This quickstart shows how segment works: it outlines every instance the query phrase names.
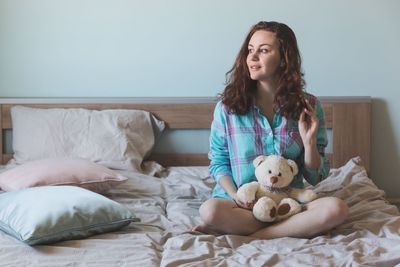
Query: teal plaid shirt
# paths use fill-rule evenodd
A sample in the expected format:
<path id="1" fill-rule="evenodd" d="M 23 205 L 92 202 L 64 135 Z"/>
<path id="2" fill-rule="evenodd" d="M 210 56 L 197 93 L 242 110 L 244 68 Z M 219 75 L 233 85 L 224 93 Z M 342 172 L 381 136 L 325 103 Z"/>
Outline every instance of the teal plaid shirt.
<path id="1" fill-rule="evenodd" d="M 328 144 L 323 110 L 321 105 L 317 98 L 309 94 L 304 95 L 314 109 L 319 120 L 319 126 L 317 134 L 317 147 L 321 157 L 321 162 L 320 167 L 316 169 L 311 169 L 304 166 L 304 152 L 302 140 L 298 128 L 298 122 L 294 120 L 283 117 L 279 112 L 274 115 L 272 125 L 268 122 L 267 118 L 263 115 L 257 106 L 253 105 L 245 115 L 240 115 L 228 112 L 227 107 L 223 105 L 221 101 L 217 103 L 214 113 L 214 118 L 211 126 L 210 141 L 210 150 L 208 155 L 211 162 L 209 167 L 210 173 L 216 182 L 213 192 L 213 197 L 230 198 L 219 183 L 220 178 L 224 176 L 228 176 L 232 177 L 234 185 L 238 188 L 243 184 L 255 181 L 253 161 L 258 155 L 271 155 L 269 154 L 281 155 L 296 162 L 299 168 L 299 172 L 292 182 L 292 186 L 300 188 L 304 186 L 303 177 L 311 184 L 314 185 L 319 181 L 327 177 L 329 172 L 329 163 L 324 154 L 325 148 Z"/>

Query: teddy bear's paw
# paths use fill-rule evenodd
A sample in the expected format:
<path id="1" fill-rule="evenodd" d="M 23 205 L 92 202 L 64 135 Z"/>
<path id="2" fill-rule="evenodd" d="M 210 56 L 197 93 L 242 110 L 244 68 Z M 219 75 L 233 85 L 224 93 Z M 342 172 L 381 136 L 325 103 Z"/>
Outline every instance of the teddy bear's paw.
<path id="1" fill-rule="evenodd" d="M 282 220 L 300 212 L 301 210 L 301 206 L 298 202 L 293 199 L 289 198 L 284 198 L 280 203 L 278 207 L 278 220 Z"/>
<path id="2" fill-rule="evenodd" d="M 257 219 L 264 222 L 270 222 L 275 221 L 277 215 L 277 211 L 276 204 L 273 200 L 268 197 L 261 197 L 256 203 L 253 208 L 253 214 L 255 217 Z"/>
<path id="3" fill-rule="evenodd" d="M 317 198 L 319 198 L 318 197 L 317 193 L 310 189 L 292 189 L 291 193 L 291 197 L 297 199 L 299 202 L 306 203 L 310 202 Z"/>
<path id="4" fill-rule="evenodd" d="M 309 189 L 305 190 L 304 194 L 305 200 L 305 202 L 309 202 L 314 200 L 318 197 L 316 193 L 312 190 Z"/>
<path id="5" fill-rule="evenodd" d="M 283 216 L 289 213 L 289 212 L 291 208 L 289 204 L 288 203 L 284 203 L 278 206 L 278 214 L 279 216 Z"/>
<path id="6" fill-rule="evenodd" d="M 258 187 L 259 187 L 258 182 L 250 182 L 252 183 L 245 184 L 238 189 L 237 194 L 239 200 L 245 203 L 249 203 L 254 201 L 256 196 L 256 194 Z"/>

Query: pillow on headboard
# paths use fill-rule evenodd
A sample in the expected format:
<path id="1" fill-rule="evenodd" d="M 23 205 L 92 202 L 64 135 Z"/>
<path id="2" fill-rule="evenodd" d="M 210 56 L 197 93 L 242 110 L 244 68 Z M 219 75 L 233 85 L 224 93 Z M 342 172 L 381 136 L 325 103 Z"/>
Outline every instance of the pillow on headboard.
<path id="1" fill-rule="evenodd" d="M 154 173 L 154 170 L 144 170 L 141 163 L 150 153 L 158 137 L 164 128 L 164 123 L 156 119 L 151 113 L 140 110 L 129 110 L 113 109 L 100 111 L 84 109 L 63 109 L 59 108 L 45 109 L 15 106 L 10 109 L 13 128 L 13 137 L 14 163 L 21 164 L 28 161 L 49 158 L 80 157 L 113 169 L 128 170 L 150 173 Z"/>

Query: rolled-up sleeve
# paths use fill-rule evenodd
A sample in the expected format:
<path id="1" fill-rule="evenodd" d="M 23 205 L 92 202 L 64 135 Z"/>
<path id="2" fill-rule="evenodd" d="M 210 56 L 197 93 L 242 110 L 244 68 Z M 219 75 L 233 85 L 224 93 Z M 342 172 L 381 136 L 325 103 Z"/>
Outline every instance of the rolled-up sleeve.
<path id="1" fill-rule="evenodd" d="M 209 168 L 210 173 L 214 180 L 218 183 L 222 176 L 232 176 L 227 138 L 226 130 L 227 126 L 226 121 L 226 113 L 223 104 L 219 101 L 215 107 L 213 121 L 211 125 L 210 140 L 210 150 L 208 156 L 211 162 Z"/>
<path id="2" fill-rule="evenodd" d="M 326 129 L 324 113 L 322 106 L 318 99 L 316 102 L 315 109 L 316 115 L 319 121 L 319 127 L 317 133 L 317 148 L 321 158 L 321 162 L 319 168 L 311 168 L 305 167 L 304 160 L 304 153 L 302 156 L 302 170 L 303 176 L 310 184 L 315 185 L 324 179 L 329 175 L 330 167 L 329 161 L 325 154 L 325 150 L 328 143 L 327 133 Z"/>

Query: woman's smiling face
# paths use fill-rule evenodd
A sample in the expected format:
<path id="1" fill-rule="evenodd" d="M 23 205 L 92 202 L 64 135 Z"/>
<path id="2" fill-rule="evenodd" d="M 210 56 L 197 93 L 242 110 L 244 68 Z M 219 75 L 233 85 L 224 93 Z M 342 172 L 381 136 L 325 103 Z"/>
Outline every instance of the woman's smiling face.
<path id="1" fill-rule="evenodd" d="M 251 79 L 253 80 L 262 81 L 275 80 L 277 77 L 277 73 L 281 60 L 279 43 L 276 37 L 275 33 L 263 30 L 259 30 L 254 33 L 251 38 L 248 45 L 248 55 L 246 60 Z"/>

